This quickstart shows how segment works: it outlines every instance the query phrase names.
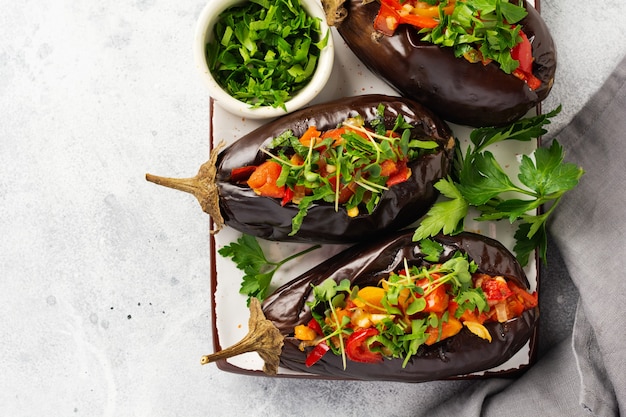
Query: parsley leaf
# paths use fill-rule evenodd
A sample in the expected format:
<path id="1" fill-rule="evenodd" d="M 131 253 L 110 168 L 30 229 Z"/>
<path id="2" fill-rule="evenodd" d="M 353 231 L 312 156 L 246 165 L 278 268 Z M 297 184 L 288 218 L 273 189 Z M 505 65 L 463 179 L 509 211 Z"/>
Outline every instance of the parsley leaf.
<path id="1" fill-rule="evenodd" d="M 549 113 L 521 120 L 507 127 L 474 129 L 470 137 L 472 143 L 465 154 L 456 152 L 454 166 L 456 181 L 449 178 L 438 181 L 435 185 L 448 200 L 440 200 L 432 206 L 414 233 L 413 240 L 417 241 L 441 233 L 449 234 L 462 230 L 463 221 L 471 205 L 479 211 L 478 221 L 507 219 L 511 222 L 520 222 L 514 237 L 516 242 L 514 248 L 518 260 L 523 266 L 527 264 L 531 252 L 537 248 L 540 258 L 545 260 L 547 240 L 546 223 L 550 215 L 555 209 L 563 194 L 576 186 L 584 173 L 583 169 L 572 163 L 564 163 L 564 149 L 555 139 L 549 147 L 539 147 L 530 155 L 522 155 L 517 178 L 522 185 L 515 184 L 504 171 L 492 153 L 484 149 L 500 141 L 509 140 L 528 141 L 546 132 L 543 126 L 550 123 L 549 119 L 560 112 L 561 106 Z M 530 214 L 540 207 L 548 207 L 542 214 Z M 510 197 L 511 192 L 522 197 Z"/>
<path id="2" fill-rule="evenodd" d="M 206 56 L 209 69 L 219 84 L 235 98 L 249 104 L 253 107 L 268 106 L 286 108 L 284 103 L 291 98 L 311 80 L 321 52 L 331 35 L 329 30 L 325 35 L 321 33 L 320 20 L 308 15 L 298 0 L 278 0 L 272 2 L 257 0 L 230 7 L 218 16 L 214 31 L 214 40 L 206 44 Z"/>
<path id="3" fill-rule="evenodd" d="M 549 120 L 561 112 L 562 108 L 560 105 L 549 113 L 527 118 L 523 118 L 507 126 L 497 128 L 491 127 L 475 128 L 470 135 L 470 139 L 475 148 L 474 153 L 481 152 L 487 147 L 501 141 L 507 140 L 528 141 L 540 137 L 548 131 L 543 127 L 551 122 Z"/>
<path id="4" fill-rule="evenodd" d="M 251 297 L 258 298 L 261 302 L 267 297 L 272 279 L 277 270 L 284 264 L 296 258 L 314 250 L 320 247 L 320 245 L 316 245 L 294 254 L 280 261 L 269 261 L 266 257 L 256 238 L 249 235 L 244 234 L 234 242 L 219 249 L 217 253 L 226 258 L 231 258 L 236 265 L 238 269 L 244 272 L 240 289 L 240 293 L 248 296 L 247 302 L 249 306 Z"/>
<path id="5" fill-rule="evenodd" d="M 441 179 L 435 185 L 442 195 L 450 199 L 446 201 L 439 201 L 432 206 L 427 213 L 414 233 L 413 240 L 417 241 L 434 236 L 440 232 L 447 234 L 454 234 L 461 230 L 463 226 L 463 221 L 468 212 L 469 204 L 451 179 Z"/>
<path id="6" fill-rule="evenodd" d="M 506 192 L 520 190 L 513 183 L 496 160 L 492 153 L 486 151 L 482 153 L 471 155 L 467 158 L 459 177 L 459 183 L 457 187 L 468 203 L 476 206 L 484 204 L 492 198 Z"/>

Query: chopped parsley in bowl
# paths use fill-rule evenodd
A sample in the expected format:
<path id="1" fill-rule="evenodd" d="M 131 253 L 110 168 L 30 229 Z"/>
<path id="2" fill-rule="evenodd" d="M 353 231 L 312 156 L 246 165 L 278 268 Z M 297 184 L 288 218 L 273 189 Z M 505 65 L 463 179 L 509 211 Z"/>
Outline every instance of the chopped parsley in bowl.
<path id="1" fill-rule="evenodd" d="M 270 118 L 280 116 L 298 109 L 310 103 L 324 87 L 330 76 L 334 59 L 333 39 L 319 0 L 209 0 L 199 18 L 196 29 L 195 48 L 196 61 L 208 85 L 210 94 L 220 106 L 233 113 L 252 118 Z"/>

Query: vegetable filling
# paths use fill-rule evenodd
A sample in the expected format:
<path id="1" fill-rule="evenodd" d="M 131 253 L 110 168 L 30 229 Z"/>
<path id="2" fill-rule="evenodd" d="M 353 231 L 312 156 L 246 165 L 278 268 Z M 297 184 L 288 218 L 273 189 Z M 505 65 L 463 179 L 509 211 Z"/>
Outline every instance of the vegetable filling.
<path id="1" fill-rule="evenodd" d="M 416 27 L 423 36 L 422 40 L 443 47 L 452 47 L 456 57 L 463 57 L 470 62 L 486 64 L 496 62 L 505 73 L 512 74 L 526 82 L 530 89 L 535 90 L 541 86 L 541 81 L 531 73 L 533 60 L 531 42 L 518 23 L 528 15 L 524 7 L 505 0 L 380 0 L 381 6 L 374 23 L 374 28 L 383 35 L 392 36 L 400 24 L 407 24 Z"/>
<path id="2" fill-rule="evenodd" d="M 315 126 L 311 126 L 298 138 L 289 130 L 273 139 L 268 149 L 261 149 L 269 158 L 258 166 L 239 167 L 231 172 L 231 181 L 247 185 L 259 196 L 280 199 L 283 206 L 290 203 L 298 205 L 299 212 L 292 220 L 291 236 L 297 233 L 308 210 L 314 202 L 324 202 L 334 204 L 336 212 L 342 206 L 349 217 L 356 217 L 363 209 L 371 214 L 380 200 L 382 193 L 397 184 L 404 182 L 411 177 L 410 162 L 437 149 L 440 145 L 430 137 L 418 137 L 411 125 L 399 114 L 392 129 L 388 129 L 384 122 L 384 106 L 377 107 L 377 117 L 367 124 L 362 116 L 358 115 L 345 120 L 335 128 L 321 132 Z"/>
<path id="3" fill-rule="evenodd" d="M 301 341 L 300 350 L 313 346 L 307 356 L 306 365 L 311 367 L 329 351 L 342 357 L 344 368 L 347 360 L 364 363 L 379 363 L 385 359 L 402 358 L 404 368 L 414 355 L 419 355 L 421 346 L 429 346 L 459 333 L 464 327 L 476 336 L 491 342 L 491 335 L 483 323 L 492 322 L 503 322 L 519 316 L 526 310 L 534 308 L 538 305 L 537 292 L 530 293 L 513 282 L 502 276 L 491 276 L 477 271 L 477 265 L 464 253 L 457 251 L 445 262 L 438 262 L 445 248 L 438 243 L 428 239 L 420 242 L 420 248 L 429 261 L 421 266 L 409 266 L 405 259 L 404 268 L 381 280 L 377 286 L 351 286 L 349 280 L 345 279 L 338 283 L 330 278 L 313 288 L 314 300 L 307 303 L 314 317 L 308 324 L 295 326 L 294 337 Z"/>

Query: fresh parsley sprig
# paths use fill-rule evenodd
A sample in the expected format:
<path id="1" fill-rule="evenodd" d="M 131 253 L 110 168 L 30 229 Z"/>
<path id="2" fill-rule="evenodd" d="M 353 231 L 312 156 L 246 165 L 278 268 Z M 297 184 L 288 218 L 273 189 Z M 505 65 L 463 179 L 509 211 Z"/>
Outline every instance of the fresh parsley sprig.
<path id="1" fill-rule="evenodd" d="M 471 144 L 464 155 L 460 151 L 456 153 L 453 177 L 442 179 L 435 186 L 447 200 L 437 202 L 428 212 L 413 236 L 416 241 L 440 233 L 453 234 L 461 231 L 470 207 L 475 207 L 480 213 L 476 220 L 482 221 L 506 219 L 511 222 L 519 221 L 519 226 L 514 236 L 516 243 L 513 249 L 521 265 L 527 265 L 531 251 L 537 248 L 540 258 L 545 260 L 547 241 L 546 222 L 565 192 L 575 187 L 584 173 L 583 169 L 571 163 L 564 163 L 564 149 L 555 139 L 548 148 L 538 147 L 532 155 L 522 155 L 518 176 L 519 186 L 505 172 L 492 153 L 485 149 L 492 145 L 505 140 L 528 141 L 545 133 L 543 126 L 550 123 L 550 119 L 560 112 L 560 107 L 544 115 L 523 119 L 507 127 L 475 129 L 470 136 Z M 545 208 L 545 212 L 534 214 L 538 208 Z M 521 197 L 510 198 L 511 192 Z"/>
<path id="2" fill-rule="evenodd" d="M 263 251 L 256 238 L 249 235 L 244 234 L 234 242 L 219 249 L 218 252 L 222 257 L 231 258 L 238 268 L 244 272 L 240 289 L 240 293 L 248 296 L 247 302 L 248 306 L 252 297 L 258 298 L 261 302 L 267 297 L 271 282 L 274 275 L 279 268 L 286 263 L 319 248 L 321 245 L 315 245 L 292 255 L 278 262 L 268 260 Z"/>

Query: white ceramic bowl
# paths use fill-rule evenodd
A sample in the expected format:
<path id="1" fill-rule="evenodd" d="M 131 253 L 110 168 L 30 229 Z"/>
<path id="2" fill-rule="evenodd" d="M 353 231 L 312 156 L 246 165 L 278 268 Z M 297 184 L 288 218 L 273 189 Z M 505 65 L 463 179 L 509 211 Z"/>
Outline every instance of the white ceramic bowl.
<path id="1" fill-rule="evenodd" d="M 203 78 L 207 84 L 210 96 L 222 107 L 232 113 L 255 119 L 272 118 L 281 116 L 294 111 L 307 105 L 320 93 L 326 84 L 331 74 L 334 60 L 334 46 L 332 36 L 329 32 L 327 45 L 320 53 L 316 70 L 310 82 L 289 100 L 285 102 L 287 111 L 280 107 L 264 106 L 254 108 L 250 105 L 234 98 L 223 89 L 214 78 L 209 70 L 205 54 L 206 44 L 213 39 L 213 27 L 222 11 L 246 1 L 247 0 L 208 0 L 197 21 L 194 43 L 194 52 L 196 64 L 200 71 Z M 303 7 L 311 16 L 321 18 L 320 29 L 322 34 L 326 34 L 329 30 L 323 9 L 319 0 L 300 0 Z"/>

